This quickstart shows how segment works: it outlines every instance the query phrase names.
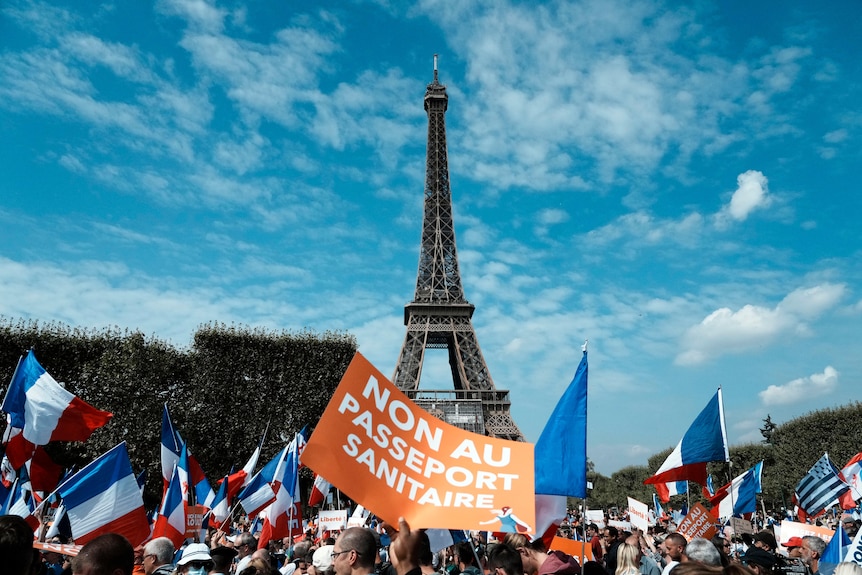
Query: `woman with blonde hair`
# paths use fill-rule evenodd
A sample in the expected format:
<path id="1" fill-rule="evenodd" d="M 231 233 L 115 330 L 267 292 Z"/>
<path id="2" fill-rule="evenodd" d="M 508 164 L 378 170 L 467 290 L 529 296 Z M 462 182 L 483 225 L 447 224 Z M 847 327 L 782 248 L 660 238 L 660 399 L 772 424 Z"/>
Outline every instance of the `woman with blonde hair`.
<path id="1" fill-rule="evenodd" d="M 624 543 L 618 547 L 617 554 L 617 566 L 615 575 L 640 575 L 639 549 L 636 546 Z"/>

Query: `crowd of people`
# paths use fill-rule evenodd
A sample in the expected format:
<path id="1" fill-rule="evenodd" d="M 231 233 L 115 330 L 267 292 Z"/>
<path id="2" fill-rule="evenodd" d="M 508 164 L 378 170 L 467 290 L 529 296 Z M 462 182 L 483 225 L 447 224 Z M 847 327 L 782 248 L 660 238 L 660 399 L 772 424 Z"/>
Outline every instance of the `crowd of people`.
<path id="1" fill-rule="evenodd" d="M 736 537 L 725 537 L 721 531 L 711 539 L 683 537 L 672 522 L 661 522 L 647 531 L 619 529 L 612 525 L 582 524 L 579 518 L 561 525 L 558 536 L 581 540 L 586 551 L 578 558 L 548 547 L 542 538 L 532 539 L 521 533 L 496 534 L 500 538 L 478 531 L 470 539 L 436 551 L 424 530 L 412 530 L 403 520 L 397 525 L 371 522 L 371 526 L 348 528 L 333 537 L 316 537 L 312 529 L 299 538 L 287 537 L 260 545 L 245 521 L 235 523 L 229 533 L 211 529 L 207 542 L 189 542 L 177 550 L 169 538 L 157 537 L 135 548 L 123 536 L 113 533 L 103 534 L 86 543 L 73 558 L 53 550 L 35 550 L 33 529 L 19 516 L 0 516 L 0 573 L 12 575 L 611 575 L 820 575 L 820 561 L 828 542 L 817 536 L 793 537 L 779 545 L 771 526 Z M 852 539 L 860 529 L 860 521 L 847 514 L 841 518 L 844 529 Z M 835 570 L 834 575 L 862 575 L 862 567 L 852 563 L 842 563 Z"/>

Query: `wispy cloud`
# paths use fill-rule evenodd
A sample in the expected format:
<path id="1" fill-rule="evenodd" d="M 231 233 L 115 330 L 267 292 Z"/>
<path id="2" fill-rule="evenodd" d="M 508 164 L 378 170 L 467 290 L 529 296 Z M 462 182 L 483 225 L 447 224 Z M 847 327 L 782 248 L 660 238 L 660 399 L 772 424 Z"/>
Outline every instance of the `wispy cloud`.
<path id="1" fill-rule="evenodd" d="M 696 325 L 689 328 L 681 342 L 683 350 L 676 358 L 675 363 L 682 365 L 699 364 L 725 354 L 751 351 L 771 344 L 780 335 L 803 337 L 811 333 L 806 321 L 815 319 L 838 303 L 847 290 L 843 284 L 823 284 L 809 288 L 801 288 L 792 292 L 773 308 L 748 304 L 735 311 L 725 307 L 714 311 Z"/>
<path id="2" fill-rule="evenodd" d="M 806 377 L 796 379 L 782 385 L 772 385 L 758 394 L 764 406 L 771 406 L 793 404 L 808 400 L 813 395 L 821 396 L 831 393 L 838 385 L 839 372 L 831 366 L 827 366 L 822 373 L 816 373 Z"/>

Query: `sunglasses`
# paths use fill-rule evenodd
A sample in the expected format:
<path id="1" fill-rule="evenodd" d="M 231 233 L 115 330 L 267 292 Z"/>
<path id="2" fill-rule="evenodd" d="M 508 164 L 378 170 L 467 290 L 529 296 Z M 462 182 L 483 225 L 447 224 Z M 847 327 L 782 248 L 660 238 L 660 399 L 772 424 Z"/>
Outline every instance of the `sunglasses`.
<path id="1" fill-rule="evenodd" d="M 187 562 L 186 566 L 197 569 L 203 568 L 207 570 L 213 569 L 214 564 L 210 561 L 192 561 L 188 563 Z"/>

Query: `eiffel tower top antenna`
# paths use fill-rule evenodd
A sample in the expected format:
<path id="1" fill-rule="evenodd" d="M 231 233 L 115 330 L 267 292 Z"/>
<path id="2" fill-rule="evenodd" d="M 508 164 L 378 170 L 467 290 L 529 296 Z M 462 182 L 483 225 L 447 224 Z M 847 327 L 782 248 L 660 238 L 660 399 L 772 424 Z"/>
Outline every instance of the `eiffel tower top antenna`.
<path id="1" fill-rule="evenodd" d="M 439 83 L 438 78 L 438 55 L 434 53 L 433 64 L 434 68 L 433 73 L 434 82 L 435 84 Z"/>

